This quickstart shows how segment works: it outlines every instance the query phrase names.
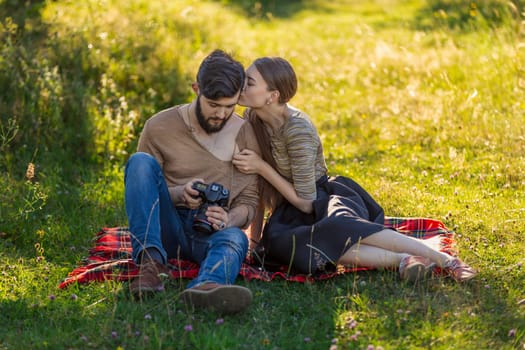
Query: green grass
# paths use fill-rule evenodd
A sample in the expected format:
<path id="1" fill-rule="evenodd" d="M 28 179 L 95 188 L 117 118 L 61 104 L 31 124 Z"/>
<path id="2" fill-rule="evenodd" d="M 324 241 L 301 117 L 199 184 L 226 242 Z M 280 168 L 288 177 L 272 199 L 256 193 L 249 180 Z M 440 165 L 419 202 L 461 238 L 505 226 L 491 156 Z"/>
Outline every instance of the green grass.
<path id="1" fill-rule="evenodd" d="M 258 1 L 147 1 L 143 0 L 23 2 L 0 0 L 0 172 L 0 323 L 0 349 L 330 349 L 367 349 L 368 345 L 385 349 L 524 349 L 525 338 L 525 285 L 523 236 L 525 229 L 525 30 L 523 1 L 484 0 L 468 2 L 476 5 L 476 12 L 454 0 L 404 1 Z M 232 52 L 245 64 L 262 55 L 280 55 L 292 61 L 299 77 L 299 91 L 292 103 L 312 116 L 322 137 L 331 174 L 351 176 L 374 195 L 390 216 L 421 216 L 437 218 L 456 231 L 460 255 L 481 272 L 475 280 L 462 286 L 443 278 L 416 285 L 402 283 L 394 270 L 362 272 L 312 284 L 238 281 L 254 291 L 254 304 L 243 314 L 223 317 L 210 312 L 190 312 L 177 299 L 187 281 L 168 281 L 167 292 L 142 302 L 131 300 L 126 283 L 108 282 L 57 289 L 58 283 L 81 262 L 100 227 L 127 225 L 123 202 L 123 165 L 135 147 L 143 122 L 157 110 L 192 99 L 190 85 L 201 59 L 217 46 Z M 29 179 L 25 175 L 29 162 L 35 165 L 35 176 Z"/>

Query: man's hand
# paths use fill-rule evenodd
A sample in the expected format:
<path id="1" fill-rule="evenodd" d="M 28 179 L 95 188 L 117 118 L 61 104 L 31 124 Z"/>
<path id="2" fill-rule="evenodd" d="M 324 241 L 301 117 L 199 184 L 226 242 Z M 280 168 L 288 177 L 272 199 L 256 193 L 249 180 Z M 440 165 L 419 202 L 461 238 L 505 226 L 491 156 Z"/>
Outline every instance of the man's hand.
<path id="1" fill-rule="evenodd" d="M 219 206 L 209 206 L 207 209 L 206 214 L 208 222 L 213 225 L 214 230 L 221 230 L 228 227 L 229 219 L 229 215 L 227 211 L 223 208 Z"/>
<path id="2" fill-rule="evenodd" d="M 182 195 L 182 199 L 184 203 L 188 208 L 192 209 L 196 209 L 200 206 L 202 202 L 202 198 L 200 197 L 199 196 L 199 192 L 196 190 L 192 188 L 193 184 L 196 182 L 204 182 L 204 180 L 200 179 L 193 179 L 185 185 L 183 191 Z"/>

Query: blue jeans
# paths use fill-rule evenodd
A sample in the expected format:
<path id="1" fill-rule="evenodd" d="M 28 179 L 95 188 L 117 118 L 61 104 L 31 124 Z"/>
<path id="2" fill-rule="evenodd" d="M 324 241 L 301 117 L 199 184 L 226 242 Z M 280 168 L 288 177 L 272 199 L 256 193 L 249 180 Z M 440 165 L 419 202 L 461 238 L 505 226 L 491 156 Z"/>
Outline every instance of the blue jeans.
<path id="1" fill-rule="evenodd" d="M 132 243 L 132 256 L 135 262 L 139 262 L 141 252 L 148 248 L 156 248 L 160 253 L 165 264 L 169 258 L 188 259 L 200 264 L 199 275 L 189 283 L 188 288 L 207 282 L 213 282 L 221 284 L 232 284 L 235 280 L 246 255 L 248 247 L 248 240 L 243 231 L 237 227 L 231 227 L 215 232 L 210 235 L 192 230 L 193 216 L 196 211 L 185 208 L 178 208 L 173 205 L 162 170 L 154 157 L 146 153 L 139 152 L 132 155 L 128 161 L 125 171 L 125 203 Z"/>

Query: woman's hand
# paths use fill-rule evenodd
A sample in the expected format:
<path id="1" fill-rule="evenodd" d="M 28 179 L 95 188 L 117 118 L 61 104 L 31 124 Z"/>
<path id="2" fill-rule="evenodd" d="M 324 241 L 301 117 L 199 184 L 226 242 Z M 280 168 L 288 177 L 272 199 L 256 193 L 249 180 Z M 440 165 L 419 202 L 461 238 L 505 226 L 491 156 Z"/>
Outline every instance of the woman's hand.
<path id="1" fill-rule="evenodd" d="M 249 149 L 245 149 L 240 152 L 234 155 L 232 162 L 237 168 L 241 172 L 245 174 L 260 174 L 261 169 L 264 164 L 264 162 L 257 153 Z"/>

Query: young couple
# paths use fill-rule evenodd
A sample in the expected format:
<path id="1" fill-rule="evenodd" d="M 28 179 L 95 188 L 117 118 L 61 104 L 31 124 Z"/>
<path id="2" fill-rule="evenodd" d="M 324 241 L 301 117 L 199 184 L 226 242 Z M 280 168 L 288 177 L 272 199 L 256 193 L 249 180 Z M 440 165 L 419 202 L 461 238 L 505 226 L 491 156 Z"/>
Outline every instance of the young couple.
<path id="1" fill-rule="evenodd" d="M 181 294 L 181 300 L 193 307 L 204 307 L 227 313 L 242 311 L 251 303 L 252 294 L 249 289 L 233 284 L 247 253 L 249 242 L 243 230 L 255 221 L 249 233 L 253 248 L 260 240 L 266 259 L 291 265 L 297 272 L 312 274 L 334 264 L 357 266 L 399 268 L 401 279 L 415 281 L 429 276 L 436 265 L 457 281 L 464 281 L 475 277 L 475 271 L 459 259 L 429 247 L 421 241 L 384 227 L 384 211 L 366 191 L 349 178 L 328 176 L 319 135 L 306 114 L 288 104 L 297 91 L 297 78 L 291 65 L 281 57 L 266 57 L 255 60 L 244 73 L 244 67 L 223 51 L 216 50 L 203 60 L 193 87 L 197 97 L 189 104 L 176 106 L 159 113 L 147 121 L 139 139 L 138 152 L 129 159 L 125 173 L 125 203 L 132 235 L 133 257 L 139 267 L 139 275 L 130 284 L 131 293 L 138 295 L 164 289 L 159 274 L 170 274 L 166 264 L 171 257 L 192 260 L 200 264 L 199 274 Z M 236 103 L 247 107 L 244 119 L 234 113 Z M 265 209 L 270 213 L 261 235 L 262 219 Z M 215 197 L 227 197 L 227 204 L 217 202 Z M 200 225 L 194 226 L 196 213 Z"/>

